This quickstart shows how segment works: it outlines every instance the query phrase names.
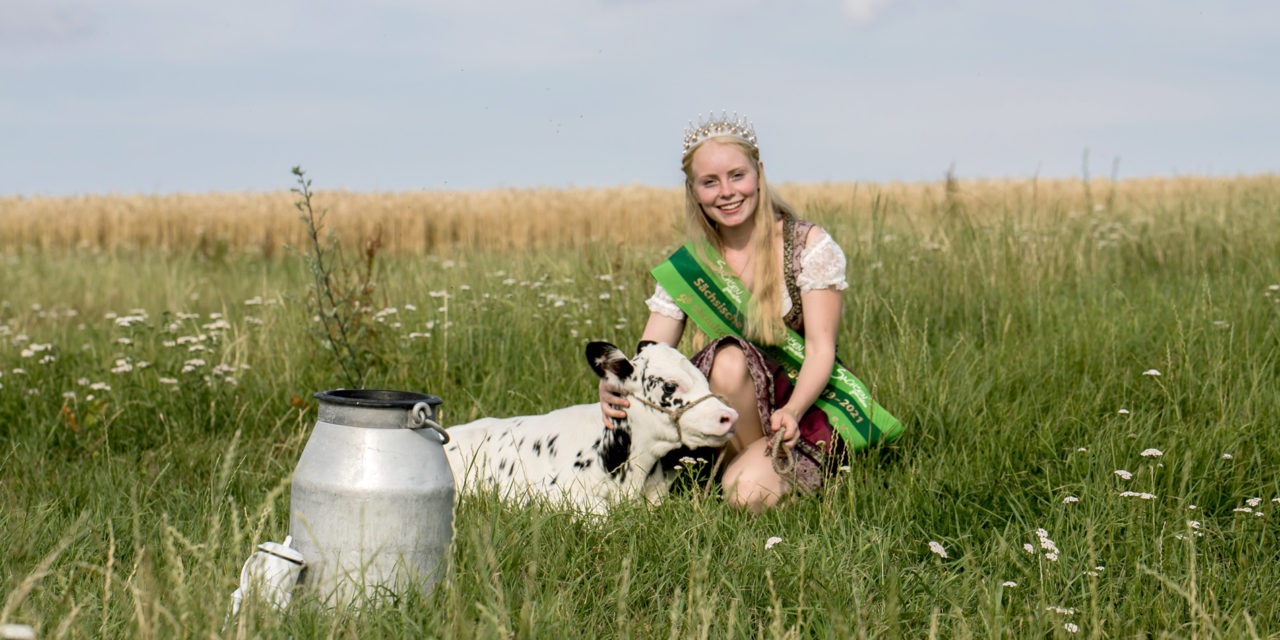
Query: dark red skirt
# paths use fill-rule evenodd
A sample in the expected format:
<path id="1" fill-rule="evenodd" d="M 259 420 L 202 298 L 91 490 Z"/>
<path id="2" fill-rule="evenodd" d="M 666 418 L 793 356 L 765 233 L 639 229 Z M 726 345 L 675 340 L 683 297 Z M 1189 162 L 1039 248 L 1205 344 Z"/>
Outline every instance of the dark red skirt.
<path id="1" fill-rule="evenodd" d="M 784 405 L 792 392 L 793 386 L 779 364 L 750 342 L 735 336 L 726 336 L 713 341 L 691 359 L 703 374 L 709 377 L 716 350 L 726 344 L 734 344 L 743 350 L 755 387 L 758 412 L 765 438 L 771 437 L 770 420 L 775 409 Z M 824 478 L 835 472 L 839 461 L 843 459 L 843 449 L 825 413 L 816 406 L 811 406 L 800 419 L 800 440 L 795 449 L 796 456 L 795 479 L 797 487 L 805 491 L 816 490 L 822 486 Z"/>

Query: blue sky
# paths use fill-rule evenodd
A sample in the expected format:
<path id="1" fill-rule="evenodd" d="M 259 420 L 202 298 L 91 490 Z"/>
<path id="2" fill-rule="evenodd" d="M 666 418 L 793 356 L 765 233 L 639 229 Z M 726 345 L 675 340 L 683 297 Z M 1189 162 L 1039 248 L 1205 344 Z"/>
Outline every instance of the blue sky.
<path id="1" fill-rule="evenodd" d="M 751 0 L 336 1 L 0 0 L 0 195 L 287 190 L 292 166 L 302 164 L 319 187 L 369 191 L 678 183 L 680 138 L 687 121 L 712 109 L 744 112 L 755 122 L 771 180 L 777 181 L 935 180 L 953 164 L 960 177 L 1080 176 L 1086 148 L 1091 175 L 1109 175 L 1117 158 L 1120 176 L 1274 173 L 1280 167 L 1280 2 L 1095 1 Z"/>

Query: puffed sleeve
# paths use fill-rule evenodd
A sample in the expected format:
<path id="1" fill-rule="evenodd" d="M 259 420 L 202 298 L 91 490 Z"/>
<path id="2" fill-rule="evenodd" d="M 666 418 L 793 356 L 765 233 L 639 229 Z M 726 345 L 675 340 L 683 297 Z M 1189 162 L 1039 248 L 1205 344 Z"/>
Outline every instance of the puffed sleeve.
<path id="1" fill-rule="evenodd" d="M 685 320 L 685 314 L 684 313 L 660 284 L 658 284 L 653 295 L 645 301 L 646 304 L 651 311 L 676 320 Z"/>
<path id="2" fill-rule="evenodd" d="M 800 270 L 796 277 L 796 282 L 801 292 L 832 288 L 840 291 L 849 287 L 846 278 L 846 257 L 836 242 L 823 231 L 819 238 L 802 251 Z"/>

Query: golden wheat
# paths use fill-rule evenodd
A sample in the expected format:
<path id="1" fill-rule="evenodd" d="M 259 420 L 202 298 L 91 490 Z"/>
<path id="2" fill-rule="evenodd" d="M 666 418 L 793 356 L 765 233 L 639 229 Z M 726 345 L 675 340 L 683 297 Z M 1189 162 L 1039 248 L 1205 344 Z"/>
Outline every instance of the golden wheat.
<path id="1" fill-rule="evenodd" d="M 545 246 L 578 246 L 597 243 L 671 243 L 682 236 L 680 189 L 634 185 L 617 187 L 553 189 L 548 188 L 469 191 L 416 191 L 387 193 L 317 192 L 314 205 L 328 211 L 326 222 L 343 239 L 366 240 L 380 235 L 386 250 L 396 253 L 477 249 L 517 250 Z M 1013 217 L 1030 225 L 1107 208 L 1138 216 L 1173 209 L 1201 208 L 1224 216 L 1234 201 L 1261 193 L 1272 199 L 1280 189 L 1280 175 L 1229 178 L 1188 177 L 1082 181 L 1077 179 L 943 181 L 928 183 L 865 183 L 779 184 L 776 190 L 808 216 L 823 222 L 836 217 L 855 224 L 876 217 L 885 228 L 930 229 L 945 217 L 961 216 L 971 223 Z M 300 246 L 306 239 L 291 192 L 154 195 L 102 195 L 63 197 L 0 197 L 0 250 L 11 252 L 57 250 L 237 251 L 272 255 L 284 244 Z"/>

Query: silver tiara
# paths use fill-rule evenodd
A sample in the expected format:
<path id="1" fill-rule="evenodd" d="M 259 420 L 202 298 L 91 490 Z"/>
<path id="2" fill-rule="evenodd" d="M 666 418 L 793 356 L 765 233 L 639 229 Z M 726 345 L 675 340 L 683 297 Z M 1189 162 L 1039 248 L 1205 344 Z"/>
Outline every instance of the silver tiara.
<path id="1" fill-rule="evenodd" d="M 754 127 L 744 116 L 739 116 L 736 111 L 731 118 L 723 110 L 721 116 L 717 118 L 713 114 L 709 114 L 707 119 L 703 120 L 702 115 L 698 113 L 698 123 L 696 127 L 691 120 L 685 131 L 683 143 L 683 154 L 687 154 L 693 148 L 706 139 L 718 136 L 732 136 L 744 140 L 758 149 L 757 138 Z"/>

